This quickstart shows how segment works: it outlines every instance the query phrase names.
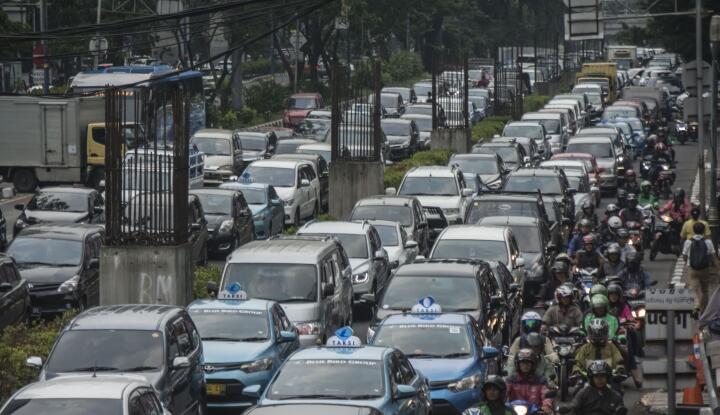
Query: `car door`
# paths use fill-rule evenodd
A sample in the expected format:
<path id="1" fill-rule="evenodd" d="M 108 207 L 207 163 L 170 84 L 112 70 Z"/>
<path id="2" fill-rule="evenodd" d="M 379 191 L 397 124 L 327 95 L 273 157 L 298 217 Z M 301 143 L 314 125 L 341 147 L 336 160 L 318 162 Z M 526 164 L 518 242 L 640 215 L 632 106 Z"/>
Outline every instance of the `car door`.
<path id="1" fill-rule="evenodd" d="M 293 331 L 293 328 L 286 316 L 284 319 L 284 313 L 280 305 L 275 304 L 271 310 L 271 316 L 273 323 L 276 347 L 278 352 L 276 358 L 277 358 L 276 367 L 278 367 L 298 348 L 298 342 L 282 342 L 280 334 L 281 331 Z"/>
<path id="2" fill-rule="evenodd" d="M 99 265 L 100 250 L 102 242 L 100 233 L 96 233 L 89 236 L 86 240 L 85 247 L 83 271 L 81 273 L 81 279 L 79 283 L 80 291 L 84 295 L 86 302 L 85 307 L 91 307 L 99 305 L 100 282 Z"/>
<path id="3" fill-rule="evenodd" d="M 272 186 L 268 186 L 268 203 L 270 204 L 272 217 L 272 225 L 271 234 L 281 233 L 283 229 L 284 223 L 285 214 L 283 204 L 281 200 Z"/>
<path id="4" fill-rule="evenodd" d="M 488 272 L 482 270 L 480 279 L 481 293 L 481 297 L 489 307 L 487 309 L 487 316 L 484 321 L 484 324 L 487 335 L 491 340 L 494 345 L 502 345 L 504 329 L 508 323 L 509 313 L 508 306 L 499 285 L 492 272 Z M 500 299 L 500 302 L 496 304 L 491 304 L 493 298 Z"/>
<path id="5" fill-rule="evenodd" d="M 170 405 L 172 413 L 184 414 L 193 404 L 191 397 L 191 385 L 192 373 L 190 365 L 183 367 L 173 367 L 173 362 L 176 357 L 189 357 L 192 350 L 190 336 L 184 323 L 182 317 L 178 316 L 166 325 L 166 338 L 168 362 L 167 363 L 169 370 L 168 379 L 171 396 L 172 401 Z"/>
<path id="6" fill-rule="evenodd" d="M 314 169 L 311 165 L 307 165 L 302 169 L 304 169 L 306 176 L 310 182 L 311 185 L 308 191 L 309 192 L 309 196 L 312 201 L 310 205 L 310 213 L 312 213 L 316 204 L 317 204 L 319 210 L 320 206 L 320 202 L 319 198 L 321 190 L 319 178 Z"/>
<path id="7" fill-rule="evenodd" d="M 238 192 L 233 200 L 233 212 L 236 216 L 234 219 L 237 227 L 240 233 L 240 245 L 250 242 L 254 239 L 254 224 L 251 211 L 242 193 Z"/>
<path id="8" fill-rule="evenodd" d="M 350 263 L 345 252 L 342 247 L 338 247 L 338 250 L 332 254 L 332 261 L 338 295 L 336 301 L 337 312 L 342 323 L 344 325 L 352 321 L 353 288 L 351 280 L 352 270 Z"/>
<path id="9" fill-rule="evenodd" d="M 6 262 L 0 266 L 0 286 L 3 286 L 0 290 L 0 331 L 4 328 L 18 322 L 23 319 L 27 310 L 25 300 L 27 288 L 20 278 L 12 262 Z"/>
<path id="10" fill-rule="evenodd" d="M 339 271 L 332 261 L 332 257 L 328 256 L 321 261 L 319 265 L 320 271 L 320 293 L 321 297 L 320 316 L 320 320 L 324 326 L 324 332 L 329 337 L 337 328 L 341 327 L 341 321 L 338 310 L 336 308 L 336 298 L 337 286 L 335 286 L 336 277 L 339 273 Z M 329 285 L 333 287 L 332 291 L 328 292 L 326 288 Z"/>
<path id="11" fill-rule="evenodd" d="M 506 323 L 510 325 L 509 331 L 511 339 L 519 328 L 520 321 L 522 310 L 522 292 L 518 289 L 513 289 L 513 287 L 521 287 L 515 283 L 512 275 L 504 264 L 498 263 L 496 270 L 500 280 L 499 285 L 501 286 L 507 301 L 509 313 L 509 321 Z"/>
<path id="12" fill-rule="evenodd" d="M 397 397 L 397 393 L 398 385 L 405 385 L 414 386 L 412 376 L 417 376 L 410 365 L 411 372 L 408 372 L 407 368 L 403 368 L 400 352 L 396 350 L 390 358 L 390 368 L 391 385 L 393 413 L 400 415 L 414 415 L 418 412 L 419 399 L 418 395 L 410 398 L 401 399 Z"/>
<path id="13" fill-rule="evenodd" d="M 145 415 L 163 415 L 163 411 L 162 406 L 156 394 L 152 390 L 148 389 L 139 389 L 140 397 L 140 402 L 143 408 Z"/>
<path id="14" fill-rule="evenodd" d="M 236 175 L 241 175 L 245 167 L 243 159 L 243 154 L 242 143 L 239 137 L 235 134 L 233 134 L 230 143 L 232 147 L 233 167 L 233 173 Z"/>

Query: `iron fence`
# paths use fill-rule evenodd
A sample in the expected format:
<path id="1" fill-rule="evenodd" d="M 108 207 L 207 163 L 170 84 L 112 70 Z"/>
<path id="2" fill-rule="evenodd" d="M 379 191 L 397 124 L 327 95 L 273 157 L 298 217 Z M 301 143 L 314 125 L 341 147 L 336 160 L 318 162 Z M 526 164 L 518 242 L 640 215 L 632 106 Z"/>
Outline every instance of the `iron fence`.
<path id="1" fill-rule="evenodd" d="M 192 89 L 185 87 L 181 81 L 173 82 L 163 82 L 130 90 L 110 88 L 105 91 L 106 119 L 106 203 L 107 207 L 106 228 L 106 245 L 116 246 L 133 244 L 146 245 L 179 245 L 187 242 L 192 223 L 189 219 L 188 190 L 192 180 L 202 181 L 203 170 L 202 155 L 196 150 L 190 151 L 189 139 L 191 106 L 196 98 Z M 140 114 L 131 121 L 128 114 Z"/>
<path id="2" fill-rule="evenodd" d="M 468 99 L 469 80 L 468 75 L 468 58 L 466 57 L 458 63 L 452 64 L 444 63 L 442 58 L 436 58 L 434 68 L 432 72 L 432 99 L 433 129 L 469 129 L 471 116 Z"/>
<path id="3" fill-rule="evenodd" d="M 529 79 L 526 79 L 522 70 L 523 52 L 523 48 L 515 46 L 508 46 L 496 48 L 494 93 L 495 97 L 495 111 L 497 114 L 517 117 L 523 113 L 523 97 L 526 92 L 530 93 L 530 88 Z"/>

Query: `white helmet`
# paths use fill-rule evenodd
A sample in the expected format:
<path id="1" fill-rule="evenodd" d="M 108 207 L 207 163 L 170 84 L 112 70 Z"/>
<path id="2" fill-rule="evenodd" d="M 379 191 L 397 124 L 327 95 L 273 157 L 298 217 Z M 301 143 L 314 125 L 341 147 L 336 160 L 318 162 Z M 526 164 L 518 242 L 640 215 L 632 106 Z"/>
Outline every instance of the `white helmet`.
<path id="1" fill-rule="evenodd" d="M 608 225 L 611 229 L 616 230 L 622 227 L 623 223 L 621 219 L 617 216 L 613 216 L 608 219 Z"/>

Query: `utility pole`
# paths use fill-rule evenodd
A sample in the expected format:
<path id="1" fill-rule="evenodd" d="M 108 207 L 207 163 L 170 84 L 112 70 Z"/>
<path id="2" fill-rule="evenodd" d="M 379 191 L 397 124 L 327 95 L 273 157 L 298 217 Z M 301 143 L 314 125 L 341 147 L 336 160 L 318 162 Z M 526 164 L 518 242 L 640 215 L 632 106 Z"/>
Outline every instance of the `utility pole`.
<path id="1" fill-rule="evenodd" d="M 712 240 L 717 245 L 720 222 L 718 215 L 717 172 L 717 82 L 718 57 L 720 54 L 720 15 L 713 15 L 711 19 L 709 34 L 712 57 L 711 64 L 711 89 L 710 138 L 710 173 L 709 194 L 710 198 L 709 203 L 708 221 L 710 229 L 712 233 Z"/>
<path id="2" fill-rule="evenodd" d="M 275 38 L 274 32 L 270 37 L 271 41 L 270 44 L 270 53 L 269 57 L 270 71 L 273 81 L 274 81 L 275 77 L 274 58 Z M 274 29 L 274 12 L 271 11 L 270 16 L 270 27 Z"/>
<path id="3" fill-rule="evenodd" d="M 296 13 L 296 23 L 295 46 L 295 59 L 294 82 L 294 93 L 297 93 L 298 89 L 298 74 L 300 70 L 300 49 L 299 45 L 300 41 L 299 39 L 300 31 L 300 23 L 299 18 Z M 304 58 L 303 61 L 304 64 Z"/>
<path id="4" fill-rule="evenodd" d="M 96 31 L 95 43 L 94 64 L 94 69 L 97 69 L 99 65 L 100 43 L 100 35 L 99 31 Z M 97 0 L 96 17 L 96 23 L 99 25 L 101 22 L 101 12 L 102 0 Z"/>
<path id="5" fill-rule="evenodd" d="M 42 39 L 43 53 L 44 54 L 43 61 L 43 94 L 49 94 L 49 67 L 48 54 L 47 39 Z M 47 29 L 47 15 L 46 4 L 45 0 L 40 0 L 40 18 L 41 32 L 45 32 Z"/>
<path id="6" fill-rule="evenodd" d="M 705 215 L 706 198 L 705 179 L 705 164 L 704 162 L 705 138 L 702 94 L 703 96 L 703 68 L 702 45 L 702 0 L 696 0 L 696 85 L 698 128 L 698 141 L 699 197 L 701 216 Z"/>
<path id="7" fill-rule="evenodd" d="M 406 50 L 410 50 L 410 17 L 408 12 L 406 15 Z"/>

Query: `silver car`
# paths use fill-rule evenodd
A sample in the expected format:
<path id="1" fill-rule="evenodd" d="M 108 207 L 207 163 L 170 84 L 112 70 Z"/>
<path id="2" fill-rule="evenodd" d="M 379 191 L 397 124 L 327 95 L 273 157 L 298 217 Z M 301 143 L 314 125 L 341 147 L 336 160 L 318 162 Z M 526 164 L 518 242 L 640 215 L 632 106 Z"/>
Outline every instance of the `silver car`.
<path id="1" fill-rule="evenodd" d="M 418 243 L 409 238 L 403 226 L 398 222 L 378 220 L 368 221 L 375 229 L 379 234 L 383 247 L 387 253 L 390 267 L 393 269 L 405 264 L 414 262 L 418 254 Z"/>

